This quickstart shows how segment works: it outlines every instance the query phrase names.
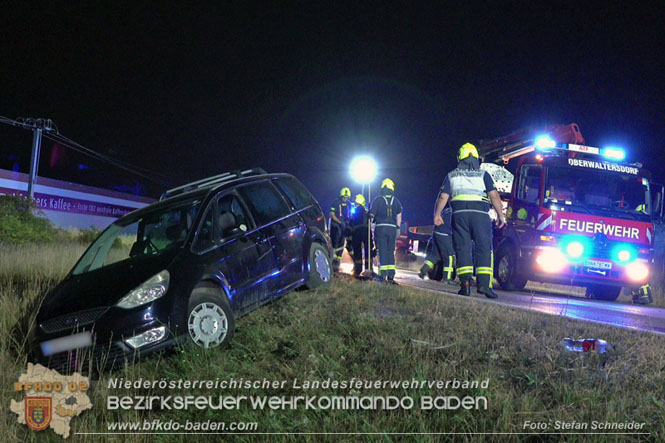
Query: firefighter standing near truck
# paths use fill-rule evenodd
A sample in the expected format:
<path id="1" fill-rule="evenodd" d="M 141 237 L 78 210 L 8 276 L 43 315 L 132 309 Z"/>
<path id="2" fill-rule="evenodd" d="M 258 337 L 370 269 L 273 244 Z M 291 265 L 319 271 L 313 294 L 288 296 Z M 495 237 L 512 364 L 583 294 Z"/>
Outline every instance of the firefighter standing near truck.
<path id="1" fill-rule="evenodd" d="M 466 143 L 458 150 L 458 166 L 446 176 L 438 196 L 434 213 L 434 226 L 445 224 L 441 212 L 450 199 L 452 210 L 452 220 L 453 238 L 457 259 L 457 273 L 461 283 L 460 295 L 471 296 L 471 284 L 475 257 L 476 265 L 477 291 L 489 298 L 498 298 L 492 287 L 493 271 L 492 224 L 489 214 L 489 202 L 494 208 L 498 217 L 498 228 L 504 227 L 506 222 L 498 192 L 495 188 L 493 179 L 488 172 L 480 169 L 480 162 L 477 149 L 472 143 Z M 472 258 L 472 240 L 474 256 Z"/>
<path id="2" fill-rule="evenodd" d="M 449 203 L 442 212 L 443 224 L 434 227 L 433 233 L 428 242 L 425 261 L 418 274 L 419 278 L 423 279 L 438 262 L 442 260 L 443 266 L 443 278 L 444 282 L 452 282 L 454 270 L 454 253 L 452 234 L 452 209 Z"/>
<path id="3" fill-rule="evenodd" d="M 397 233 L 401 224 L 402 208 L 401 202 L 394 195 L 395 187 L 394 183 L 391 179 L 387 178 L 382 181 L 380 196 L 374 199 L 371 204 L 370 211 L 370 218 L 373 218 L 376 224 L 375 231 L 375 239 L 379 256 L 379 281 L 397 284 L 394 280 L 396 266 L 395 265 L 395 249 Z"/>
<path id="4" fill-rule="evenodd" d="M 335 255 L 333 259 L 333 268 L 338 269 L 342 257 L 347 230 L 351 214 L 351 204 L 349 200 L 351 196 L 351 190 L 347 187 L 343 187 L 340 192 L 340 196 L 332 202 L 330 213 L 330 217 L 331 221 L 330 225 L 331 239 Z"/>
<path id="5" fill-rule="evenodd" d="M 372 257 L 370 256 L 372 243 L 371 234 L 368 228 L 368 213 L 365 207 L 366 201 L 362 194 L 357 194 L 354 200 L 354 204 L 349 225 L 351 230 L 354 267 L 353 275 L 359 277 L 363 270 L 363 251 L 365 260 L 365 270 L 369 269 Z"/>

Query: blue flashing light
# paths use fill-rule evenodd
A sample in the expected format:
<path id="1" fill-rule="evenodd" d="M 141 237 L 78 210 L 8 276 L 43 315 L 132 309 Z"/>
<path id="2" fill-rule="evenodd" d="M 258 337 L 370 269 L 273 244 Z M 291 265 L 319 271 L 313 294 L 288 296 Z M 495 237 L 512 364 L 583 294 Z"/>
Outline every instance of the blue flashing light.
<path id="1" fill-rule="evenodd" d="M 590 255 L 594 249 L 590 238 L 582 236 L 569 235 L 562 238 L 559 243 L 560 249 L 566 256 L 572 264 L 579 262 Z"/>
<path id="2" fill-rule="evenodd" d="M 556 146 L 556 142 L 548 135 L 541 135 L 537 137 L 536 137 L 534 141 L 534 146 L 535 144 L 536 149 L 541 151 L 550 149 L 555 147 Z"/>
<path id="3" fill-rule="evenodd" d="M 613 248 L 611 252 L 611 258 L 615 261 L 621 264 L 627 264 L 633 261 L 637 258 L 637 251 L 635 247 L 631 245 L 625 244 L 619 244 Z"/>
<path id="4" fill-rule="evenodd" d="M 581 257 L 584 252 L 584 246 L 578 241 L 573 241 L 569 243 L 568 244 L 566 248 L 566 253 L 572 258 L 577 258 Z"/>
<path id="5" fill-rule="evenodd" d="M 621 161 L 625 159 L 626 154 L 624 149 L 617 147 L 610 146 L 612 147 L 606 147 L 601 150 L 601 154 L 606 158 L 610 160 Z"/>

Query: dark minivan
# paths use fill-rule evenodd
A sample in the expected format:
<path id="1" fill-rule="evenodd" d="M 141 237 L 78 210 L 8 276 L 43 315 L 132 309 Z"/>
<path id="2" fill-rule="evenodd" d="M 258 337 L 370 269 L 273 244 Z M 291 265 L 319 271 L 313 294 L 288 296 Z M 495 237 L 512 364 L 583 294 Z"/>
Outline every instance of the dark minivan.
<path id="1" fill-rule="evenodd" d="M 37 316 L 38 355 L 42 363 L 61 370 L 78 369 L 91 362 L 104 365 L 172 346 L 176 341 L 187 340 L 204 348 L 213 348 L 229 342 L 233 335 L 236 318 L 299 286 L 314 287 L 329 283 L 332 275 L 330 242 L 322 209 L 310 192 L 294 177 L 288 174 L 268 174 L 259 169 L 223 174 L 167 191 L 160 201 L 122 217 L 109 226 L 90 246 L 66 278 L 46 296 Z"/>

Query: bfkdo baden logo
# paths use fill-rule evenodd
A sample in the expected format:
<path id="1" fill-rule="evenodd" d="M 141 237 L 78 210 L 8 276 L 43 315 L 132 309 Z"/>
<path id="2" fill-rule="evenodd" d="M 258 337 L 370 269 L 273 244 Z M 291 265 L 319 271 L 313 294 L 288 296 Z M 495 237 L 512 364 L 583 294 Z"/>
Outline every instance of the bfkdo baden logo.
<path id="1" fill-rule="evenodd" d="M 52 412 L 52 397 L 25 397 L 24 401 L 25 403 L 25 420 L 28 427 L 36 431 L 41 431 L 47 428 L 51 422 Z"/>
<path id="2" fill-rule="evenodd" d="M 72 418 L 79 415 L 84 411 L 93 407 L 87 394 L 89 386 L 88 378 L 76 373 L 69 376 L 64 376 L 55 371 L 40 365 L 29 363 L 26 372 L 20 376 L 18 381 L 14 383 L 14 392 L 22 392 L 26 395 L 22 401 L 11 400 L 10 409 L 18 416 L 17 421 L 35 431 L 43 431 L 49 428 L 66 439 L 70 434 L 70 422 Z"/>

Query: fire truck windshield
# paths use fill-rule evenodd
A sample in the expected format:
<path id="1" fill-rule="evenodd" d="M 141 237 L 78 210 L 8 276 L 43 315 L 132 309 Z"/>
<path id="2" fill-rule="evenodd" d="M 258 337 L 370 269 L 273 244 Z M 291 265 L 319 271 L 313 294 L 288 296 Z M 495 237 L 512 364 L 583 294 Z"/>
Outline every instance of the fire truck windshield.
<path id="1" fill-rule="evenodd" d="M 594 171 L 587 169 L 556 166 L 550 166 L 548 170 L 545 188 L 545 202 L 583 207 L 587 210 L 610 210 L 624 213 L 632 218 L 646 215 L 650 209 L 645 203 L 649 196 L 649 190 L 645 180 L 638 176 L 606 171 Z"/>

